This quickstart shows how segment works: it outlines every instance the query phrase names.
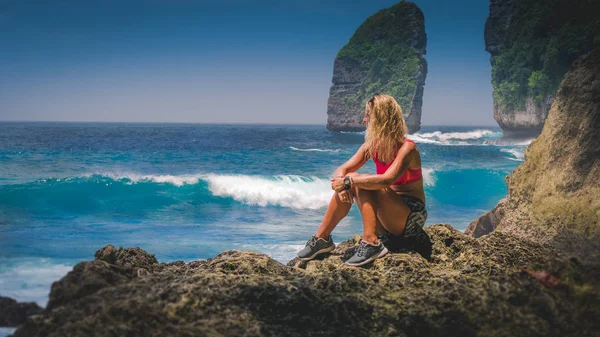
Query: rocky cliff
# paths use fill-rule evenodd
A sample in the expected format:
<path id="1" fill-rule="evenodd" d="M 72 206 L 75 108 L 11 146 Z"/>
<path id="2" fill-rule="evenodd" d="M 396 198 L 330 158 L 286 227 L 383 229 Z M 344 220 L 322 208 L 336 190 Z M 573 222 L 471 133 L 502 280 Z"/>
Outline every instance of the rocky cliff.
<path id="1" fill-rule="evenodd" d="M 574 61 L 573 69 L 566 74 L 561 84 L 541 134 L 525 151 L 525 161 L 507 178 L 508 196 L 493 210 L 472 224 L 467 232 L 479 236 L 488 233 L 494 229 L 529 240 L 551 245 L 561 250 L 575 254 L 584 259 L 597 259 L 600 254 L 600 148 L 598 141 L 600 137 L 600 47 Z"/>
<path id="2" fill-rule="evenodd" d="M 367 19 L 356 31 L 346 46 L 340 50 L 334 62 L 333 76 L 327 110 L 328 117 L 327 128 L 333 131 L 361 131 L 366 129 L 362 121 L 366 101 L 376 93 L 384 93 L 393 96 L 402 107 L 404 116 L 410 133 L 418 131 L 420 126 L 423 91 L 427 70 L 427 64 L 423 56 L 426 51 L 426 39 L 423 12 L 413 3 L 402 1 L 394 6 L 380 11 Z"/>
<path id="3" fill-rule="evenodd" d="M 487 50 L 491 55 L 493 95 L 494 99 L 494 117 L 503 130 L 506 138 L 535 138 L 541 131 L 555 96 L 558 86 L 564 75 L 569 69 L 573 60 L 600 45 L 600 22 L 592 14 L 597 6 L 596 0 L 579 0 L 574 2 L 570 0 L 490 0 L 490 13 L 486 23 L 484 36 Z"/>

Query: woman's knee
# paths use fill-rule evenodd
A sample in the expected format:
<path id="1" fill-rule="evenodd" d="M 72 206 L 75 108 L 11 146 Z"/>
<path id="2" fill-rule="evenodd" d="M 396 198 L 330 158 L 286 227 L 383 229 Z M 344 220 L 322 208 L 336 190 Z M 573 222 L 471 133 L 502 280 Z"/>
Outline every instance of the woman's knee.
<path id="1" fill-rule="evenodd" d="M 374 200 L 378 197 L 376 191 L 372 190 L 361 189 L 356 187 L 355 186 L 352 190 L 353 195 L 359 200 Z"/>

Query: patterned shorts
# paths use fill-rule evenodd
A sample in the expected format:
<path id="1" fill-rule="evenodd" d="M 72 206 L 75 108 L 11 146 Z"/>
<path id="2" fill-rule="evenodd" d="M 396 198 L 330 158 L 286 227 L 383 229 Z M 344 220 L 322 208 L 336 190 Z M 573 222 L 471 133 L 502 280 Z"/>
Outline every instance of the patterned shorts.
<path id="1" fill-rule="evenodd" d="M 410 196 L 404 195 L 399 195 L 405 202 L 411 211 L 407 219 L 405 227 L 405 234 L 411 234 L 412 231 L 419 230 L 423 228 L 427 218 L 427 213 L 424 202 L 418 198 Z"/>

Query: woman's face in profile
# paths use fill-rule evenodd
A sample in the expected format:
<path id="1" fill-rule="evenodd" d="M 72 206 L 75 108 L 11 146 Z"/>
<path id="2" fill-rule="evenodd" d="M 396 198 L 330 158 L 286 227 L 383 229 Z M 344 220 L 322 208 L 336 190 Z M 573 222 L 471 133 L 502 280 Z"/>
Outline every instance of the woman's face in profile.
<path id="1" fill-rule="evenodd" d="M 363 119 L 363 122 L 368 125 L 370 118 L 370 112 L 368 108 L 365 108 L 365 115 Z"/>

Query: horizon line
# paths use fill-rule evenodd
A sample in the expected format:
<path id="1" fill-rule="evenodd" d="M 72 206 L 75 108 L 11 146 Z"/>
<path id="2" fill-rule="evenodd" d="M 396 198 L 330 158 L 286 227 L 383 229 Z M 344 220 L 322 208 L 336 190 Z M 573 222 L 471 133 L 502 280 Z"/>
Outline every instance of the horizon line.
<path id="1" fill-rule="evenodd" d="M 326 123 L 321 124 L 309 123 L 291 123 L 269 122 L 175 122 L 153 121 L 81 121 L 71 120 L 67 121 L 61 120 L 0 120 L 0 123 L 59 123 L 74 124 L 78 123 L 101 124 L 184 124 L 207 125 L 293 125 L 316 126 L 326 126 Z M 472 126 L 476 127 L 480 126 L 501 128 L 499 125 L 489 124 L 421 124 L 421 126 Z"/>

